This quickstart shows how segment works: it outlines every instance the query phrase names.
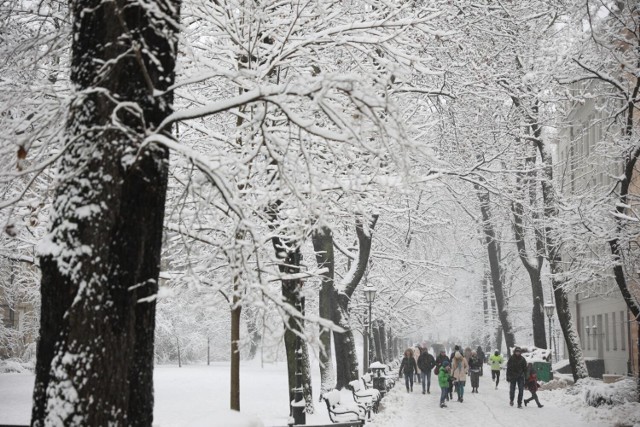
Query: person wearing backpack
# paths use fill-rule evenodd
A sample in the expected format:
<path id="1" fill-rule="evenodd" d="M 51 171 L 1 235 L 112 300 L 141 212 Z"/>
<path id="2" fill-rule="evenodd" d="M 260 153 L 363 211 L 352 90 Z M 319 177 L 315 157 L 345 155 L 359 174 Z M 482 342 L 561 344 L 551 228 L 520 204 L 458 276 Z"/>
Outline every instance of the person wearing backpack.
<path id="1" fill-rule="evenodd" d="M 445 399 L 448 400 L 450 377 L 450 369 L 448 360 L 443 360 L 438 372 L 438 382 L 441 389 L 440 403 L 440 407 L 443 408 L 447 407 L 445 403 Z"/>
<path id="2" fill-rule="evenodd" d="M 489 362 L 491 366 L 492 380 L 495 381 L 495 389 L 497 389 L 499 383 L 502 363 L 505 362 L 501 354 L 500 356 L 499 350 L 495 350 L 494 354 L 489 357 Z"/>
<path id="3" fill-rule="evenodd" d="M 425 394 L 425 388 L 427 394 L 430 394 L 431 377 L 431 373 L 432 369 L 436 366 L 436 362 L 433 356 L 429 354 L 428 349 L 424 346 L 418 359 L 417 365 L 421 372 L 422 382 L 422 394 Z"/>
<path id="4" fill-rule="evenodd" d="M 399 375 L 400 378 L 404 374 L 405 381 L 407 392 L 413 392 L 413 385 L 414 375 L 418 368 L 417 367 L 415 360 L 413 356 L 413 349 L 407 348 L 404 353 L 404 356 L 400 366 Z"/>

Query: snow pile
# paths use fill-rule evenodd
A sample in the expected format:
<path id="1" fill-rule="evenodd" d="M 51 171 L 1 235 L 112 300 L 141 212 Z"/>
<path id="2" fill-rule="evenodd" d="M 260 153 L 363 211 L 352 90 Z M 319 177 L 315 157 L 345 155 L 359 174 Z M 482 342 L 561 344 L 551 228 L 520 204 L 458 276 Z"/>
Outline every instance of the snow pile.
<path id="1" fill-rule="evenodd" d="M 629 426 L 640 427 L 640 403 L 636 402 L 635 385 L 634 379 L 625 379 L 612 384 L 604 384 L 599 379 L 587 378 L 578 381 L 575 385 L 565 390 L 559 389 L 547 391 L 543 395 L 545 400 L 550 400 L 568 408 L 575 414 L 579 414 L 582 419 L 588 422 L 593 422 L 611 426 Z"/>
<path id="2" fill-rule="evenodd" d="M 0 373 L 17 373 L 24 374 L 33 372 L 34 368 L 33 363 L 27 363 L 9 359 L 10 360 L 0 360 Z"/>
<path id="3" fill-rule="evenodd" d="M 632 402 L 637 400 L 636 385 L 633 379 L 626 378 L 611 384 L 606 384 L 599 380 L 592 378 L 586 378 L 578 381 L 567 393 L 577 395 L 581 395 L 583 399 L 589 406 L 596 407 L 603 405 L 612 405 L 616 406 L 621 405 L 627 402 Z"/>
<path id="4" fill-rule="evenodd" d="M 566 389 L 570 384 L 565 378 L 561 378 L 555 377 L 554 379 L 548 382 L 544 383 L 545 382 L 540 382 L 541 386 L 540 389 L 543 390 L 551 390 Z"/>
<path id="5" fill-rule="evenodd" d="M 550 350 L 546 349 L 542 349 L 531 345 L 532 346 L 520 346 L 522 352 L 522 356 L 526 359 L 528 363 L 539 362 L 547 362 L 550 360 L 551 354 Z M 516 347 L 515 347 L 510 350 L 513 355 L 513 352 Z"/>

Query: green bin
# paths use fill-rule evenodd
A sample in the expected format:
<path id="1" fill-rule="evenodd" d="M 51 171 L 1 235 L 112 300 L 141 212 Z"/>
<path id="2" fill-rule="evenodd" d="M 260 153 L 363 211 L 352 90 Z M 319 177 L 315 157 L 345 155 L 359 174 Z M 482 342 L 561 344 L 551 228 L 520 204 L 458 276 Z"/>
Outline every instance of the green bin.
<path id="1" fill-rule="evenodd" d="M 539 381 L 550 382 L 553 378 L 553 374 L 551 368 L 551 363 L 545 362 L 534 362 L 533 367 L 536 373 L 537 377 Z"/>

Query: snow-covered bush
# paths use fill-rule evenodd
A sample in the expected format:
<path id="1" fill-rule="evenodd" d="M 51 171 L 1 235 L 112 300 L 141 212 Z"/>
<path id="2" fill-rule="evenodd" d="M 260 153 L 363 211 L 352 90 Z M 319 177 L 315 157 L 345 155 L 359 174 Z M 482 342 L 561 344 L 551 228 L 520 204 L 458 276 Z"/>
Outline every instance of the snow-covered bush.
<path id="1" fill-rule="evenodd" d="M 599 380 L 592 378 L 586 378 L 580 380 L 566 392 L 573 395 L 581 395 L 583 399 L 589 406 L 596 407 L 603 405 L 611 405 L 615 406 L 630 402 L 637 401 L 637 391 L 634 379 L 626 378 L 611 384 L 606 384 Z"/>
<path id="2" fill-rule="evenodd" d="M 4 374 L 5 373 L 28 373 L 33 372 L 34 368 L 34 363 L 27 363 L 23 362 L 13 359 L 8 359 L 6 360 L 0 360 L 0 373 Z"/>

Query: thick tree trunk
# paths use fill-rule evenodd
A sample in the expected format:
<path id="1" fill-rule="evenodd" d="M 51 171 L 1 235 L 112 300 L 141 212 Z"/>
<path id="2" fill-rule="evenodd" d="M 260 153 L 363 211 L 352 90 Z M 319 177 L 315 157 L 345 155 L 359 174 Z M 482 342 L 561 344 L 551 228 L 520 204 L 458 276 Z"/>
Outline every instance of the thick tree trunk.
<path id="1" fill-rule="evenodd" d="M 296 377 L 296 338 L 298 334 L 304 335 L 304 323 L 302 318 L 290 315 L 286 321 L 284 337 L 288 368 L 289 402 L 295 401 Z M 287 242 L 276 234 L 272 238 L 272 242 L 276 256 L 279 261 L 278 267 L 281 273 L 289 276 L 299 273 L 302 256 L 296 242 Z M 298 342 L 300 347 L 302 366 L 298 367 L 302 374 L 302 388 L 307 413 L 314 413 L 312 393 L 310 367 L 307 342 L 301 338 Z M 302 280 L 298 278 L 283 278 L 281 286 L 284 303 L 294 308 L 300 306 L 303 300 L 301 293 Z M 269 212 L 274 229 L 277 222 L 278 207 L 280 203 L 276 202 Z"/>
<path id="2" fill-rule="evenodd" d="M 386 352 L 387 346 L 387 338 L 385 325 L 384 321 L 379 319 L 379 333 L 381 350 L 380 351 L 381 362 L 386 364 L 387 359 L 386 355 L 387 351 Z"/>
<path id="3" fill-rule="evenodd" d="M 545 144 L 539 139 L 538 149 L 543 167 L 544 175 L 542 181 L 542 190 L 544 205 L 544 213 L 546 221 L 545 233 L 546 251 L 552 274 L 552 285 L 554 293 L 556 309 L 559 322 L 565 338 L 574 380 L 586 378 L 588 374 L 576 328 L 571 315 L 568 298 L 563 287 L 564 283 L 558 279 L 562 272 L 560 249 L 555 239 L 555 231 L 551 225 L 557 219 L 558 211 L 553 182 L 553 170 L 552 157 Z M 535 132 L 536 137 L 540 138 L 540 132 Z"/>
<path id="4" fill-rule="evenodd" d="M 505 336 L 506 344 L 508 349 L 515 345 L 515 337 L 512 325 L 506 305 L 499 256 L 500 249 L 496 236 L 493 223 L 493 219 L 490 208 L 490 198 L 489 193 L 476 185 L 476 190 L 480 203 L 481 215 L 482 213 L 484 239 L 487 247 L 490 271 L 490 275 L 496 300 L 498 315 Z"/>
<path id="5" fill-rule="evenodd" d="M 394 340 L 393 329 L 389 328 L 386 335 L 387 337 L 386 361 L 390 362 L 393 360 L 394 356 L 393 351 L 393 346 Z"/>
<path id="6" fill-rule="evenodd" d="M 324 319 L 331 320 L 331 308 L 335 303 L 334 299 L 335 295 L 334 288 L 334 252 L 332 232 L 328 227 L 323 227 L 312 234 L 312 240 L 316 257 L 316 261 L 319 268 L 325 268 L 327 271 L 322 274 L 322 281 L 319 293 L 319 316 Z M 322 328 L 319 337 L 321 347 L 320 350 L 319 359 L 321 378 L 321 395 L 335 387 L 336 377 L 333 364 L 332 353 L 332 331 Z"/>
<path id="7" fill-rule="evenodd" d="M 240 299 L 238 293 L 238 280 L 234 278 L 234 293 L 232 298 L 231 315 L 231 336 L 230 357 L 231 361 L 230 366 L 230 409 L 233 410 L 240 411 L 240 353 L 239 349 L 240 335 L 240 324 L 242 307 L 239 302 Z"/>
<path id="8" fill-rule="evenodd" d="M 358 216 L 356 222 L 356 231 L 359 249 L 357 262 L 353 263 L 346 276 L 348 281 L 341 283 L 339 291 L 334 288 L 336 305 L 332 306 L 332 319 L 334 323 L 344 329 L 343 333 L 333 332 L 336 357 L 336 388 L 340 389 L 348 385 L 350 381 L 358 379 L 358 365 L 354 339 L 349 320 L 349 303 L 352 295 L 363 276 L 368 264 L 372 241 L 372 233 L 378 218 L 375 214 L 369 223 L 364 223 L 362 216 Z"/>
<path id="9" fill-rule="evenodd" d="M 543 307 L 544 295 L 541 279 L 542 257 L 538 253 L 532 261 L 527 251 L 523 227 L 523 207 L 518 201 L 514 201 L 511 206 L 514 219 L 513 226 L 519 257 L 529 276 L 532 290 L 532 321 L 534 345 L 539 348 L 547 348 L 544 318 L 544 311 Z"/>
<path id="10" fill-rule="evenodd" d="M 180 2 L 176 0 L 157 3 L 152 9 L 137 1 L 121 0 L 106 2 L 95 0 L 79 0 L 71 3 L 74 22 L 71 57 L 71 80 L 76 92 L 70 111 L 63 144 L 69 147 L 61 157 L 50 232 L 42 247 L 41 326 L 37 358 L 32 425 L 151 425 L 153 414 L 153 345 L 155 322 L 155 296 L 157 292 L 168 167 L 168 151 L 152 144 L 139 153 L 140 142 L 171 112 L 172 94 L 164 91 L 173 85 Z"/>
<path id="11" fill-rule="evenodd" d="M 379 321 L 375 320 L 372 325 L 373 329 L 372 330 L 373 334 L 374 346 L 374 361 L 383 363 L 381 347 L 382 347 L 380 332 L 380 328 Z"/>

